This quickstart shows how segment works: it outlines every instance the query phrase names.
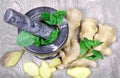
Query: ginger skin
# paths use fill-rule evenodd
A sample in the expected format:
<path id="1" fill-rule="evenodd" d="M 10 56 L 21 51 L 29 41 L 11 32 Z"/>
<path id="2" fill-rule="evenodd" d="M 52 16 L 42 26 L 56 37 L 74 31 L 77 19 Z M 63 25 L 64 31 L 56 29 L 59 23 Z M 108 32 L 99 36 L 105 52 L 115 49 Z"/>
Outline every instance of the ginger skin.
<path id="1" fill-rule="evenodd" d="M 65 57 L 63 60 L 63 64 L 67 65 L 67 64 L 73 60 L 75 60 L 80 54 L 80 47 L 78 42 L 76 41 L 78 40 L 72 40 L 69 52 Z"/>
<path id="2" fill-rule="evenodd" d="M 77 30 L 80 25 L 80 21 L 82 20 L 82 15 L 80 11 L 77 9 L 73 8 L 67 11 L 67 13 L 66 18 L 68 23 L 69 29 L 69 33 L 67 41 L 65 45 L 64 46 L 64 50 L 68 49 L 69 50 L 68 46 L 69 47 L 70 46 L 70 42 L 73 37 L 74 34 L 76 30 L 76 28 Z M 67 52 L 69 51 L 64 51 Z"/>
<path id="3" fill-rule="evenodd" d="M 68 39 L 65 45 L 60 53 L 60 56 L 62 60 L 62 64 L 57 67 L 59 69 L 63 69 L 69 67 L 81 66 L 90 67 L 94 68 L 97 67 L 97 62 L 94 60 L 89 60 L 85 58 L 81 58 L 81 56 L 79 59 L 80 53 L 80 46 L 77 40 L 73 38 L 76 30 L 79 27 L 81 19 L 79 16 L 81 15 L 82 14 L 77 15 L 78 13 L 77 14 L 76 12 L 76 16 L 74 12 L 78 11 L 74 9 L 69 9 L 71 10 L 68 10 L 67 17 L 66 17 L 69 24 L 69 33 L 70 33 L 68 37 Z M 100 51 L 104 56 L 108 56 L 112 54 L 111 48 L 108 47 L 110 44 L 114 42 L 116 38 L 114 34 L 114 29 L 112 28 L 108 25 L 99 25 L 101 26 L 97 27 L 97 22 L 96 20 L 91 18 L 86 18 L 88 19 L 83 20 L 80 34 L 79 36 L 81 40 L 84 38 L 86 38 L 92 40 L 98 40 L 104 43 L 102 43 L 102 44 L 98 46 L 93 48 L 94 49 Z M 90 52 L 85 56 L 89 56 L 93 54 Z M 73 12 L 71 11 L 73 10 L 75 11 Z M 72 12 L 73 13 L 73 14 L 72 16 Z M 78 16 L 79 18 L 78 20 Z M 76 21 L 75 19 L 76 17 Z"/>
<path id="4" fill-rule="evenodd" d="M 114 30 L 111 26 L 107 25 L 102 25 L 102 23 L 99 27 L 99 31 L 98 32 L 95 36 L 94 39 L 96 40 L 98 40 L 104 43 L 102 44 L 101 45 L 94 48 L 94 49 L 99 51 L 104 55 L 111 55 L 111 49 L 110 48 L 106 48 L 112 43 L 115 42 L 116 36 L 115 38 L 114 31 Z"/>
<path id="5" fill-rule="evenodd" d="M 86 37 L 87 38 L 91 40 L 93 40 L 93 38 L 98 29 L 96 25 L 97 24 L 96 20 L 91 18 L 88 18 L 83 20 L 81 28 L 82 28 L 80 34 L 80 38 L 81 40 Z"/>

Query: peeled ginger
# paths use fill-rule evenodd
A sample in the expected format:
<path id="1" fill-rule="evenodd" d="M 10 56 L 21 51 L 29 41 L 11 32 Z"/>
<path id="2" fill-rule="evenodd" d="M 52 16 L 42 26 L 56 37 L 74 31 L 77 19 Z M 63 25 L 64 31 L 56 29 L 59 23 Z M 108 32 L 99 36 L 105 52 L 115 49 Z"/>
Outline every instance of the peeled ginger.
<path id="1" fill-rule="evenodd" d="M 7 53 L 3 56 L 1 61 L 2 65 L 6 66 L 7 67 L 11 67 L 16 65 L 19 61 L 23 55 L 25 51 L 26 50 L 16 50 L 18 51 L 9 52 Z"/>
<path id="2" fill-rule="evenodd" d="M 51 78 L 52 74 L 51 70 L 47 62 L 43 61 L 42 62 L 40 66 L 39 71 L 39 72 L 42 78 Z"/>
<path id="3" fill-rule="evenodd" d="M 50 67 L 55 67 L 61 64 L 61 62 L 60 58 L 55 58 L 51 60 L 49 64 Z"/>
<path id="4" fill-rule="evenodd" d="M 91 73 L 90 69 L 87 67 L 73 67 L 75 68 L 70 68 L 67 70 L 67 74 L 72 77 L 75 78 L 88 78 Z"/>
<path id="5" fill-rule="evenodd" d="M 39 74 L 39 70 L 38 72 L 39 67 L 34 63 L 32 62 L 28 62 L 23 64 L 23 68 L 24 72 L 31 76 L 38 76 Z"/>

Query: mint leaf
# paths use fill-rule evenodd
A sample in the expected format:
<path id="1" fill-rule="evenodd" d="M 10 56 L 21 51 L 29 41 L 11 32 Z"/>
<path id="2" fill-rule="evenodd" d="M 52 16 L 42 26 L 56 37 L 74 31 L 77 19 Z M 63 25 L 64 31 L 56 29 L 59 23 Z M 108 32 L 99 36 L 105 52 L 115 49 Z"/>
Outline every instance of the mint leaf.
<path id="1" fill-rule="evenodd" d="M 98 46 L 102 44 L 104 42 L 97 41 L 99 40 L 95 40 L 93 41 L 94 45 L 92 46 Z"/>
<path id="2" fill-rule="evenodd" d="M 103 59 L 103 56 L 100 51 L 96 50 L 92 50 L 92 53 L 99 59 Z"/>
<path id="3" fill-rule="evenodd" d="M 44 20 L 47 24 L 52 25 L 56 25 L 57 22 L 56 17 L 51 14 L 47 12 L 42 12 L 40 16 L 40 18 Z"/>
<path id="4" fill-rule="evenodd" d="M 35 43 L 34 43 L 36 47 L 39 47 L 41 42 L 40 43 L 40 38 L 38 37 L 36 37 L 36 39 Z"/>
<path id="5" fill-rule="evenodd" d="M 58 24 L 62 24 L 63 22 L 63 18 L 59 17 L 57 17 L 57 22 Z"/>
<path id="6" fill-rule="evenodd" d="M 89 39 L 85 38 L 83 40 L 87 48 L 91 49 L 93 45 L 94 44 L 92 40 L 87 40 Z"/>
<path id="7" fill-rule="evenodd" d="M 86 54 L 87 54 L 88 49 L 85 44 L 84 41 L 81 41 L 80 44 L 80 55 L 82 56 Z"/>
<path id="8" fill-rule="evenodd" d="M 51 15 L 50 14 L 50 19 L 49 20 L 45 20 L 46 23 L 50 25 L 56 25 L 57 23 L 56 17 L 55 17 Z"/>
<path id="9" fill-rule="evenodd" d="M 63 22 L 63 18 L 66 14 L 66 11 L 57 11 L 53 13 L 53 17 L 54 15 L 57 19 L 57 23 L 59 24 L 62 24 Z"/>
<path id="10" fill-rule="evenodd" d="M 59 17 L 63 18 L 66 14 L 66 11 L 60 10 L 62 11 L 57 11 L 53 13 L 53 16 Z"/>
<path id="11" fill-rule="evenodd" d="M 42 12 L 40 16 L 40 18 L 44 20 L 47 24 L 52 25 L 62 24 L 63 22 L 63 18 L 66 14 L 66 11 L 58 11 L 54 12 L 53 14 L 51 14 L 47 12 Z"/>
<path id="12" fill-rule="evenodd" d="M 85 58 L 89 60 L 97 60 L 98 58 L 94 55 L 90 55 L 92 56 L 86 56 Z"/>
<path id="13" fill-rule="evenodd" d="M 103 42 L 101 42 L 98 40 L 89 40 L 86 38 L 83 39 L 83 40 L 85 44 L 87 47 L 87 48 L 91 49 L 93 47 L 101 45 Z"/>
<path id="14" fill-rule="evenodd" d="M 43 40 L 45 39 L 41 39 L 41 45 L 45 45 L 48 44 L 53 43 L 53 40 L 54 42 L 57 38 L 59 33 L 59 29 L 56 29 L 56 30 L 52 32 L 48 38 L 49 39 Z"/>
<path id="15" fill-rule="evenodd" d="M 20 46 L 23 46 L 24 47 L 32 45 L 34 42 L 35 44 L 35 41 L 36 37 L 30 33 L 25 31 L 22 31 L 18 36 L 16 42 L 17 40 L 17 44 Z"/>
<path id="16" fill-rule="evenodd" d="M 103 55 L 99 52 L 101 51 L 93 50 L 92 51 L 93 55 L 89 56 L 87 56 L 84 58 L 91 60 L 103 59 Z"/>
<path id="17" fill-rule="evenodd" d="M 46 20 L 50 20 L 50 15 L 51 17 L 50 13 L 46 12 L 42 12 L 40 16 L 41 19 Z"/>

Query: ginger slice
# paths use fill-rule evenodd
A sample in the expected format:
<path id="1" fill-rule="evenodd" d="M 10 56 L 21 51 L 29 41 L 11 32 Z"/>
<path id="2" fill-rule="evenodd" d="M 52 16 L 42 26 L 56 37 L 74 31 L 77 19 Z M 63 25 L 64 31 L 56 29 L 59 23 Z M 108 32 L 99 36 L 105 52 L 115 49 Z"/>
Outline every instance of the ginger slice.
<path id="1" fill-rule="evenodd" d="M 50 67 L 55 67 L 61 64 L 61 62 L 60 58 L 55 58 L 51 60 L 49 64 Z"/>
<path id="2" fill-rule="evenodd" d="M 6 66 L 7 67 L 11 67 L 16 65 L 19 61 L 23 55 L 25 51 L 26 50 L 19 50 L 17 51 L 9 52 L 4 55 L 3 56 L 1 61 L 2 65 Z"/>
<path id="3" fill-rule="evenodd" d="M 67 74 L 74 78 L 88 78 L 91 73 L 91 70 L 87 67 L 73 67 L 75 68 L 70 68 L 67 70 Z"/>
<path id="4" fill-rule="evenodd" d="M 35 76 L 34 77 L 39 75 L 39 67 L 33 62 L 28 62 L 23 64 L 23 68 L 24 72 L 31 76 Z"/>
<path id="5" fill-rule="evenodd" d="M 47 62 L 43 61 L 42 62 L 40 66 L 39 71 L 39 72 L 42 78 L 51 78 L 52 74 L 51 69 L 48 64 Z"/>

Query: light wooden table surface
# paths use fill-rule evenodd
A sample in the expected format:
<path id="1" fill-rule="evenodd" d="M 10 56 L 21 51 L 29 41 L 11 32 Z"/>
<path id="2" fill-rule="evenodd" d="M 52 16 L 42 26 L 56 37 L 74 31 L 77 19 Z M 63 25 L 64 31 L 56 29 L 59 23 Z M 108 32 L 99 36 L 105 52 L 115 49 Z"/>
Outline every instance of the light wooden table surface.
<path id="1" fill-rule="evenodd" d="M 10 25 L 5 23 L 3 20 L 3 16 L 6 9 L 11 7 L 24 14 L 25 13 L 31 9 L 37 7 L 43 6 L 47 6 L 52 7 L 59 10 L 62 9 L 62 10 L 66 10 L 70 8 L 75 7 L 81 10 L 84 19 L 85 18 L 92 17 L 96 19 L 101 23 L 107 23 L 111 25 L 111 26 L 115 28 L 116 32 L 117 39 L 115 43 L 111 45 L 112 51 L 112 56 L 106 57 L 98 62 L 99 64 L 98 68 L 94 69 L 92 69 L 93 72 L 90 78 L 120 78 L 120 0 L 0 0 L 0 57 L 5 53 L 9 51 L 20 49 L 22 47 L 17 46 L 16 43 L 17 29 L 16 27 Z M 22 64 L 25 62 L 29 61 L 33 61 L 40 65 L 40 60 L 36 58 L 31 54 L 28 52 L 26 52 L 20 61 L 15 67 L 9 68 L 4 67 L 0 65 L 0 78 L 31 78 L 23 72 L 22 68 Z M 65 70 L 63 71 L 57 71 L 53 76 L 53 78 L 70 78 L 69 76 L 65 75 Z"/>

